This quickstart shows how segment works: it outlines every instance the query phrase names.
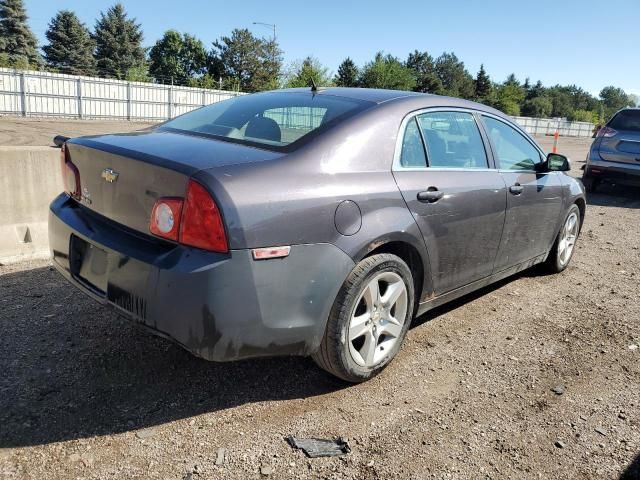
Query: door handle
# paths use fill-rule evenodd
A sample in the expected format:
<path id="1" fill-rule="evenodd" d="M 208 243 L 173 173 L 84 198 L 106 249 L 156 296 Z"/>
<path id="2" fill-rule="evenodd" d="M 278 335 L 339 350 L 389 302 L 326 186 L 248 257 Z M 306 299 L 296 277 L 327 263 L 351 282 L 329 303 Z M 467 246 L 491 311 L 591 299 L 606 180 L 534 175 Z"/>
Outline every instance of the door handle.
<path id="1" fill-rule="evenodd" d="M 429 187 L 426 191 L 418 192 L 417 195 L 417 200 L 424 203 L 434 203 L 440 199 L 444 196 L 444 192 L 440 191 L 435 187 Z"/>
<path id="2" fill-rule="evenodd" d="M 516 183 L 516 184 L 509 187 L 510 194 L 511 193 L 515 195 L 521 195 L 525 188 L 518 183 Z"/>

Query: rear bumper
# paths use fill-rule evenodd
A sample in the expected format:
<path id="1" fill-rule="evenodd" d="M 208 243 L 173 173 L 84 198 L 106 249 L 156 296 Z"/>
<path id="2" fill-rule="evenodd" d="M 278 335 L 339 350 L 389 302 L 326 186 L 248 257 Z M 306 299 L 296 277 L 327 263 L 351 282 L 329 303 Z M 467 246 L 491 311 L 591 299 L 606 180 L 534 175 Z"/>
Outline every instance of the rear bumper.
<path id="1" fill-rule="evenodd" d="M 283 259 L 253 261 L 250 250 L 233 250 L 228 254 L 219 254 L 162 242 L 124 228 L 80 206 L 65 195 L 60 195 L 50 205 L 49 224 L 50 247 L 55 267 L 68 281 L 99 302 L 114 307 L 122 314 L 172 339 L 194 354 L 207 360 L 224 361 L 263 356 L 284 355 L 307 355 L 317 350 L 323 335 L 330 309 L 341 285 L 355 264 L 343 251 L 330 244 L 292 245 L 290 256 Z M 73 237 L 87 242 L 105 258 L 97 264 L 78 268 L 78 253 L 69 255 Z"/>
<path id="2" fill-rule="evenodd" d="M 636 164 L 616 162 L 611 162 L 602 160 L 597 153 L 592 151 L 585 168 L 585 175 L 594 178 L 598 178 L 603 180 L 622 184 L 635 185 L 640 186 L 640 163 Z"/>

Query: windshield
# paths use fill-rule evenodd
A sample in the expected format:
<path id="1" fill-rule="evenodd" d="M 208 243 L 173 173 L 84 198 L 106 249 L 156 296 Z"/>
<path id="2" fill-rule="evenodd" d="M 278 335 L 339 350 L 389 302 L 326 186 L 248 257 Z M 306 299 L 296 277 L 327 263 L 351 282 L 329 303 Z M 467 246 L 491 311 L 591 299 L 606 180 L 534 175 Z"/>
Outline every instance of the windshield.
<path id="1" fill-rule="evenodd" d="M 239 143 L 244 143 L 284 151 L 312 133 L 317 133 L 373 105 L 374 103 L 340 97 L 319 94 L 284 92 L 269 92 L 269 93 L 240 96 L 195 110 L 162 124 L 163 128 L 204 135 Z"/>

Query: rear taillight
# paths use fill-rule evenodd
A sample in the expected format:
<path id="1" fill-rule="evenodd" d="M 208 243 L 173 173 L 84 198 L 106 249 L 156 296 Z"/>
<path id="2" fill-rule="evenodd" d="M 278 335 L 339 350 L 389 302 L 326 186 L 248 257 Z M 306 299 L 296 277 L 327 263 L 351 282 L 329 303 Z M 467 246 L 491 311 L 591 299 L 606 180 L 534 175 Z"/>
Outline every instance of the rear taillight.
<path id="1" fill-rule="evenodd" d="M 189 180 L 185 199 L 175 198 L 161 198 L 156 201 L 151 214 L 150 229 L 151 233 L 157 236 L 176 241 L 183 244 L 215 252 L 225 253 L 229 251 L 221 214 L 215 202 L 207 190 L 200 184 L 193 180 Z"/>
<path id="2" fill-rule="evenodd" d="M 602 128 L 597 132 L 596 137 L 602 137 L 609 138 L 614 136 L 618 133 L 617 132 L 616 130 L 610 127 L 606 126 Z"/>
<path id="3" fill-rule="evenodd" d="M 160 198 L 155 204 L 152 211 L 150 225 L 150 231 L 155 235 L 176 241 L 178 241 L 178 234 L 180 227 L 180 222 L 183 205 L 183 199 L 179 198 Z"/>
<path id="4" fill-rule="evenodd" d="M 212 197 L 202 185 L 192 180 L 189 180 L 181 225 L 179 241 L 184 244 L 212 251 L 224 253 L 228 251 L 227 241 L 221 214 Z"/>
<path id="5" fill-rule="evenodd" d="M 61 169 L 63 180 L 64 189 L 67 194 L 76 199 L 80 199 L 81 193 L 80 173 L 77 167 L 71 162 L 69 154 L 65 144 L 63 144 L 61 148 Z"/>

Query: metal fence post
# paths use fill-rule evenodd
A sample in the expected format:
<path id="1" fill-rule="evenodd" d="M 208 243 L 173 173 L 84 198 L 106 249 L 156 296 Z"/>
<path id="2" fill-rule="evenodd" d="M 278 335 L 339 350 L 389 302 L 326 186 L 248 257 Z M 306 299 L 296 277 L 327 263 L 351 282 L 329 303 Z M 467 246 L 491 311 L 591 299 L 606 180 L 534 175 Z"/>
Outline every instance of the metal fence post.
<path id="1" fill-rule="evenodd" d="M 21 104 L 21 110 L 22 116 L 27 116 L 27 98 L 26 87 L 25 76 L 24 72 L 19 73 L 20 80 L 20 84 Z"/>
<path id="2" fill-rule="evenodd" d="M 127 94 L 127 120 L 130 121 L 131 119 L 131 82 L 127 82 L 127 86 L 126 90 Z"/>
<path id="3" fill-rule="evenodd" d="M 82 93 L 82 79 L 78 77 L 77 82 L 77 95 L 78 115 L 79 119 L 83 119 L 83 114 Z"/>
<path id="4" fill-rule="evenodd" d="M 172 110 L 173 110 L 172 106 L 173 96 L 173 87 L 169 85 L 168 90 L 168 119 L 172 119 Z"/>

